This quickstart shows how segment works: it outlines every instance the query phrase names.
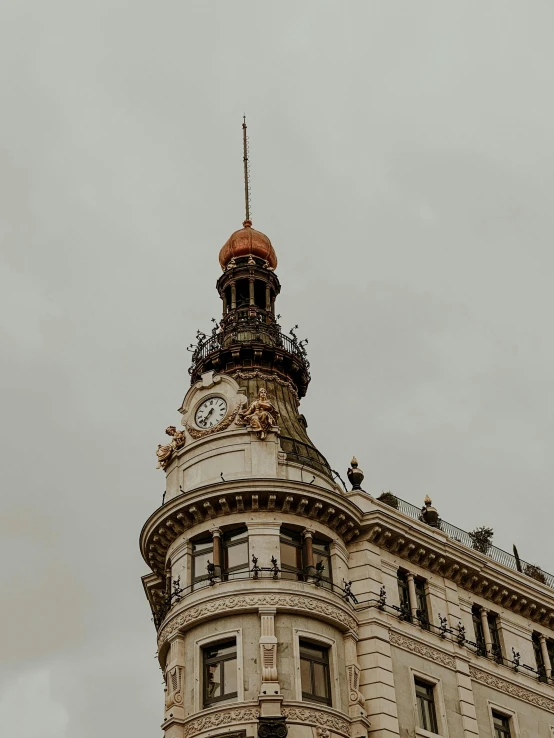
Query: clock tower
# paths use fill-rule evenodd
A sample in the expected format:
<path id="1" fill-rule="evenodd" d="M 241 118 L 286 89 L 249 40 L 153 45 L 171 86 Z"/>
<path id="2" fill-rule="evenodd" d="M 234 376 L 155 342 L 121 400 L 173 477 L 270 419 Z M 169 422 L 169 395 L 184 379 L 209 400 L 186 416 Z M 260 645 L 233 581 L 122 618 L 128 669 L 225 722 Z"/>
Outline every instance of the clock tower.
<path id="1" fill-rule="evenodd" d="M 165 503 L 147 520 L 141 535 L 141 550 L 152 571 L 143 580 L 157 630 L 159 660 L 166 684 L 163 729 L 168 738 L 195 736 L 309 736 L 352 735 L 366 736 L 368 724 L 360 693 L 347 684 L 345 666 L 357 673 L 355 623 L 348 590 L 342 586 L 347 574 L 346 543 L 358 534 L 353 508 L 333 478 L 328 462 L 310 440 L 300 406 L 311 379 L 305 344 L 294 332 L 282 333 L 275 307 L 281 288 L 276 272 L 277 256 L 269 238 L 251 226 L 248 196 L 245 222 L 228 239 L 219 252 L 220 275 L 216 287 L 222 303 L 221 319 L 209 334 L 198 332 L 196 345 L 191 345 L 190 386 L 180 407 L 181 423 L 166 429 L 170 442 L 157 448 L 158 466 L 166 475 Z"/>

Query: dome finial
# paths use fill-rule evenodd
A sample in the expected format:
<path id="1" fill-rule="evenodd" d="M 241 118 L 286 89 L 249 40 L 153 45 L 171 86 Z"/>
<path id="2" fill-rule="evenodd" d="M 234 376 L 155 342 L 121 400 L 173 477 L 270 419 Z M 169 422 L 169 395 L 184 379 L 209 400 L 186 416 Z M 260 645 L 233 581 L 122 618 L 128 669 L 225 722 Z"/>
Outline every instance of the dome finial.
<path id="1" fill-rule="evenodd" d="M 243 122 L 242 126 L 243 132 L 243 157 L 244 175 L 245 197 L 245 216 L 244 227 L 250 227 L 252 224 L 250 210 L 250 173 L 249 169 L 248 146 L 247 129 L 245 116 L 243 116 Z"/>

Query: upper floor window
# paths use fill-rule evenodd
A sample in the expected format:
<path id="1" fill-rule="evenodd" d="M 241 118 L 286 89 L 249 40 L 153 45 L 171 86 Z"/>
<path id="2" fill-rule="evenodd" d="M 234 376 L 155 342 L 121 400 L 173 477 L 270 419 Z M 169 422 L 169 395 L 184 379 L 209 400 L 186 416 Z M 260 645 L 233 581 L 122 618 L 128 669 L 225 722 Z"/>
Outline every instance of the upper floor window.
<path id="1" fill-rule="evenodd" d="M 303 699 L 331 705 L 331 697 L 329 663 L 329 648 L 304 640 L 300 640 L 300 659 L 302 694 Z"/>
<path id="2" fill-rule="evenodd" d="M 512 735 L 510 723 L 510 718 L 495 711 L 493 711 L 492 714 L 494 730 L 494 738 L 512 738 Z"/>
<path id="3" fill-rule="evenodd" d="M 545 639 L 545 643 L 548 660 L 545 664 L 543 649 L 541 642 L 542 637 L 538 632 L 533 632 L 532 640 L 539 677 L 542 681 L 546 681 L 548 675 L 547 670 L 552 674 L 554 671 L 554 642 L 548 639 Z"/>
<path id="4" fill-rule="evenodd" d="M 237 698 L 237 655 L 236 638 L 202 648 L 203 662 L 203 702 L 205 708 L 212 704 Z"/>
<path id="5" fill-rule="evenodd" d="M 414 576 L 402 569 L 398 569 L 397 580 L 399 592 L 400 605 L 404 619 L 412 621 L 412 613 L 414 609 L 417 614 L 417 619 L 421 627 L 428 630 L 430 627 L 430 621 L 427 601 L 426 584 L 426 580 Z M 412 578 L 413 584 L 413 594 L 410 590 L 410 577 Z"/>
<path id="6" fill-rule="evenodd" d="M 435 700 L 435 686 L 415 676 L 414 681 L 417 707 L 419 726 L 423 729 L 433 733 L 438 733 L 438 727 Z"/>
<path id="7" fill-rule="evenodd" d="M 192 581 L 193 589 L 203 583 L 208 584 L 208 562 L 213 563 L 213 537 L 209 535 L 192 542 Z"/>
<path id="8" fill-rule="evenodd" d="M 498 616 L 493 613 L 487 613 L 486 620 L 490 636 L 491 648 L 488 654 L 483 620 L 482 608 L 478 605 L 472 606 L 472 616 L 478 653 L 485 656 L 489 655 L 501 663 L 503 657 L 500 637 L 498 623 Z"/>
<path id="9" fill-rule="evenodd" d="M 223 554 L 223 565 L 224 569 L 223 578 L 227 580 L 231 579 L 248 577 L 249 567 L 248 540 L 248 531 L 246 527 L 242 527 L 224 533 L 222 538 Z"/>
<path id="10" fill-rule="evenodd" d="M 291 579 L 302 580 L 304 569 L 304 547 L 302 535 L 295 531 L 281 527 L 280 534 L 280 545 L 281 577 L 284 579 Z"/>
<path id="11" fill-rule="evenodd" d="M 316 571 L 319 569 L 323 578 L 332 581 L 332 575 L 330 549 L 330 544 L 323 540 L 314 538 L 312 543 L 313 557 L 313 565 Z"/>

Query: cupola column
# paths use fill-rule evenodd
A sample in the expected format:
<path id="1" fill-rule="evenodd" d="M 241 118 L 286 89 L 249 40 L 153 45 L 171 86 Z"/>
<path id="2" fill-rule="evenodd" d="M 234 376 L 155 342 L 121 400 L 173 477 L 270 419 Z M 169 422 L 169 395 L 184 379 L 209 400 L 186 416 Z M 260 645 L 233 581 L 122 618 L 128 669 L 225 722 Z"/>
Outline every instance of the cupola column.
<path id="1" fill-rule="evenodd" d="M 313 546 L 313 532 L 306 528 L 303 532 L 304 539 L 304 543 L 306 562 L 306 567 L 314 567 Z"/>
<path id="2" fill-rule="evenodd" d="M 543 662 L 544 664 L 546 677 L 549 679 L 552 677 L 552 671 L 549 652 L 548 651 L 546 639 L 544 635 L 540 634 L 539 639 L 542 656 Z"/>
<path id="3" fill-rule="evenodd" d="M 491 653 L 492 649 L 492 640 L 488 621 L 488 617 L 489 609 L 482 607 L 480 611 L 482 629 L 487 653 Z"/>
<path id="4" fill-rule="evenodd" d="M 221 531 L 219 528 L 215 528 L 211 531 L 213 539 L 213 563 L 215 567 L 216 574 L 220 576 L 222 572 L 222 552 L 221 535 Z"/>
<path id="5" fill-rule="evenodd" d="M 414 577 L 412 573 L 407 574 L 408 589 L 409 595 L 410 607 L 412 618 L 417 618 L 417 600 L 415 584 Z"/>
<path id="6" fill-rule="evenodd" d="M 249 278 L 249 303 L 250 307 L 255 305 L 255 281 L 253 277 Z"/>
<path id="7" fill-rule="evenodd" d="M 231 309 L 234 310 L 236 309 L 236 284 L 233 280 L 233 282 L 231 282 Z"/>
<path id="8" fill-rule="evenodd" d="M 269 312 L 271 309 L 271 292 L 269 284 L 266 284 L 266 310 Z"/>

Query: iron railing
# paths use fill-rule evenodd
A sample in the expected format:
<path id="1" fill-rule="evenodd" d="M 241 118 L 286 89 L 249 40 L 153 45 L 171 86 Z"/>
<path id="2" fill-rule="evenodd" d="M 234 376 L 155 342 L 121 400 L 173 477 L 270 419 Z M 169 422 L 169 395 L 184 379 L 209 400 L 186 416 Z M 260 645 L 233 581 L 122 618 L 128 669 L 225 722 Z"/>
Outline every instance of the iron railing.
<path id="1" fill-rule="evenodd" d="M 475 546 L 474 540 L 470 534 L 443 520 L 439 519 L 436 527 L 444 533 L 452 540 L 456 541 L 474 550 L 480 551 L 496 562 L 513 570 L 522 572 L 533 579 L 554 588 L 554 575 L 548 573 L 524 560 L 518 559 L 513 555 L 491 544 L 484 550 Z M 395 496 L 398 504 L 396 508 L 400 512 L 414 519 L 424 522 L 421 509 Z"/>

